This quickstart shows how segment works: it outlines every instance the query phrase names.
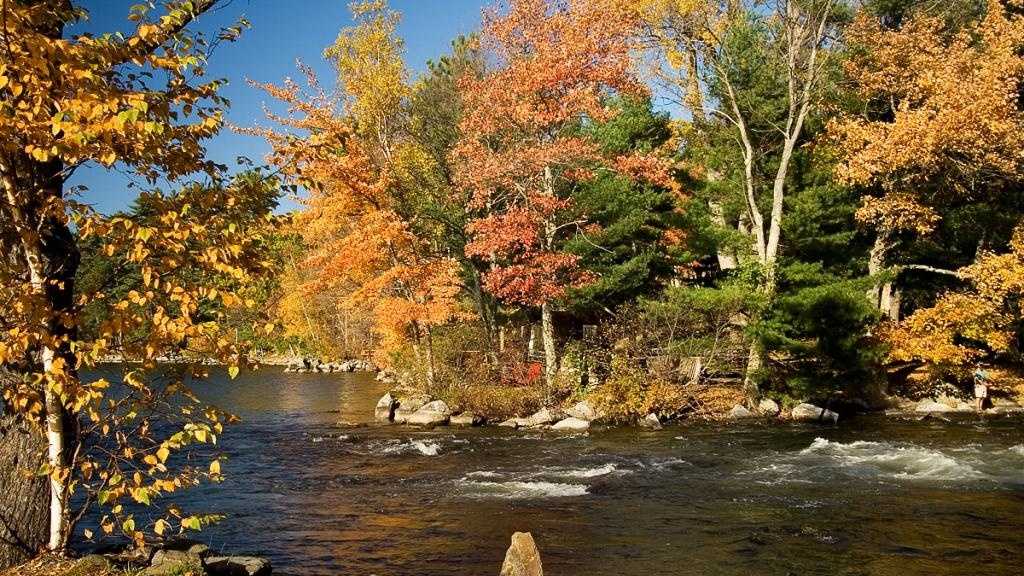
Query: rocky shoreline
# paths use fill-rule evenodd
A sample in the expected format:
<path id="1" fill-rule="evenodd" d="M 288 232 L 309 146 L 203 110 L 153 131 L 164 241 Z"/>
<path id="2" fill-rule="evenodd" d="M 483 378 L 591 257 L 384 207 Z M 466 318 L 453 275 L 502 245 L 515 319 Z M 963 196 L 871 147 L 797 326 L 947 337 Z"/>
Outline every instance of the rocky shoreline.
<path id="1" fill-rule="evenodd" d="M 429 427 L 444 426 L 468 427 L 490 425 L 514 429 L 548 429 L 556 431 L 585 431 L 597 424 L 614 425 L 605 414 L 585 399 L 567 407 L 545 407 L 532 414 L 490 422 L 486 416 L 466 411 L 454 410 L 443 401 L 421 393 L 403 393 L 392 391 L 380 398 L 374 409 L 375 421 L 382 423 Z M 840 412 L 805 402 L 783 409 L 775 400 L 764 399 L 752 410 L 738 403 L 724 416 L 726 420 L 756 419 L 835 424 L 840 420 Z M 917 401 L 892 397 L 889 408 L 882 410 L 863 409 L 863 413 L 881 413 L 887 416 L 918 419 L 939 418 L 948 413 L 976 413 L 975 407 L 965 402 L 946 398 L 928 398 Z M 995 399 L 992 406 L 983 410 L 982 414 L 993 415 L 1024 413 L 1024 406 L 1007 399 Z M 652 413 L 636 421 L 636 425 L 648 429 L 659 429 L 668 422 L 681 419 L 678 415 L 661 415 Z"/>

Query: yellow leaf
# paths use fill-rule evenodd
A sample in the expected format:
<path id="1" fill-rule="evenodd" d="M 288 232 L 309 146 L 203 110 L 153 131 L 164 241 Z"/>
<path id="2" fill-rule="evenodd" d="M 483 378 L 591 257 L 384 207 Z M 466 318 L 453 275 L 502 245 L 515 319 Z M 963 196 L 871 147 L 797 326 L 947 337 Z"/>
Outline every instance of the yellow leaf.
<path id="1" fill-rule="evenodd" d="M 221 473 L 220 460 L 215 460 L 210 463 L 209 469 L 211 474 L 218 475 Z"/>
<path id="2" fill-rule="evenodd" d="M 240 370 L 238 366 L 230 366 L 228 369 L 228 374 L 231 379 L 233 379 L 237 377 L 239 373 Z"/>

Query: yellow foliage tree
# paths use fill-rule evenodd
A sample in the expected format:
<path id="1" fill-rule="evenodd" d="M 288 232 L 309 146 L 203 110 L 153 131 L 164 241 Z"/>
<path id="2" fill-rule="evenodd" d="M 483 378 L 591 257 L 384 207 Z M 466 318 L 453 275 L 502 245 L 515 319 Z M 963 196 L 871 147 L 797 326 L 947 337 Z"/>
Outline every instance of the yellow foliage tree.
<path id="1" fill-rule="evenodd" d="M 148 504 L 158 497 L 204 478 L 220 478 L 219 465 L 171 469 L 166 462 L 171 453 L 192 444 L 213 442 L 227 416 L 199 405 L 178 379 L 162 387 L 144 377 L 159 356 L 185 348 L 231 363 L 236 374 L 245 349 L 220 324 L 226 309 L 248 305 L 244 287 L 249 276 L 266 271 L 254 250 L 263 225 L 239 220 L 237 207 L 248 191 L 242 185 L 222 183 L 213 164 L 205 160 L 203 142 L 221 130 L 224 99 L 217 94 L 224 81 L 204 79 L 206 55 L 213 43 L 187 30 L 188 25 L 217 4 L 216 0 L 168 1 L 159 12 L 141 3 L 128 16 L 136 25 L 131 34 L 66 37 L 64 28 L 87 14 L 65 0 L 2 3 L 0 66 L 0 250 L 0 367 L 19 375 L 2 385 L 4 410 L 45 427 L 48 444 L 47 474 L 50 481 L 49 549 L 64 550 L 74 521 L 68 506 L 73 491 L 86 490 L 86 500 L 110 507 L 101 524 L 106 533 L 116 529 L 140 543 L 145 529 L 123 506 L 125 500 Z M 107 218 L 69 200 L 63 184 L 76 168 L 90 162 L 109 167 L 116 164 L 153 182 L 160 176 L 173 180 L 201 172 L 215 179 L 212 186 L 190 186 L 172 195 L 153 194 L 146 198 L 160 216 L 144 227 L 122 217 Z M 81 241 L 99 241 L 106 253 L 140 272 L 143 284 L 123 298 L 101 291 L 83 295 L 74 285 Z M 112 354 L 141 360 L 141 368 L 125 375 L 126 394 L 111 397 L 106 380 L 83 381 L 79 374 Z M 79 310 L 87 305 L 103 305 L 109 312 L 99 337 L 85 342 L 78 335 Z M 205 520 L 169 506 L 151 527 L 160 535 L 170 529 L 198 528 Z M 184 398 L 178 431 L 166 435 L 153 425 L 175 397 Z M 234 39 L 246 22 L 221 31 L 220 39 Z"/>

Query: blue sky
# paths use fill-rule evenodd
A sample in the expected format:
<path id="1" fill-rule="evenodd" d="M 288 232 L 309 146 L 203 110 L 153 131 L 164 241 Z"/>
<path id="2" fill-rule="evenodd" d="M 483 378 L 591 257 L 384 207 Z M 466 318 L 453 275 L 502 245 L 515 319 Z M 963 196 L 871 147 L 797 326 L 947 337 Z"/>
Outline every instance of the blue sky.
<path id="1" fill-rule="evenodd" d="M 225 7 L 196 23 L 199 29 L 212 32 L 244 15 L 254 25 L 237 42 L 220 45 L 211 59 L 207 75 L 212 78 L 228 78 L 229 84 L 221 91 L 232 103 L 227 115 L 229 122 L 246 127 L 263 121 L 262 105 L 267 100 L 261 92 L 247 85 L 246 79 L 264 82 L 278 82 L 288 76 L 297 76 L 296 58 L 312 66 L 326 85 L 334 79 L 334 72 L 321 56 L 322 50 L 334 40 L 341 28 L 350 24 L 346 0 L 231 0 Z M 423 69 L 425 62 L 447 53 L 452 38 L 475 31 L 479 27 L 481 9 L 490 2 L 486 0 L 391 0 L 390 5 L 404 15 L 399 31 L 406 42 L 406 61 L 414 73 Z M 79 168 L 69 184 L 88 186 L 81 198 L 106 214 L 124 208 L 138 192 L 128 187 L 129 179 L 121 173 L 92 165 Z M 133 24 L 126 19 L 130 6 L 142 0 L 85 0 L 79 3 L 90 12 L 89 21 L 70 29 L 68 33 L 129 31 Z M 262 140 L 225 130 L 208 144 L 209 157 L 215 161 L 232 165 L 236 156 L 243 155 L 261 163 L 268 149 Z"/>

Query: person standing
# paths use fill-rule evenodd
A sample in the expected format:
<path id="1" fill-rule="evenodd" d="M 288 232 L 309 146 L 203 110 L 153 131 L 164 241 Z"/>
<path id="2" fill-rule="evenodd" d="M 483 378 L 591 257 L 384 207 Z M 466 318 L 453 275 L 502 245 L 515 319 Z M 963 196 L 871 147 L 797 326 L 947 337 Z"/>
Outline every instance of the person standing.
<path id="1" fill-rule="evenodd" d="M 988 396 L 988 388 L 989 374 L 984 368 L 982 364 L 978 364 L 974 372 L 974 395 L 976 403 L 976 411 L 983 411 L 985 401 Z"/>

